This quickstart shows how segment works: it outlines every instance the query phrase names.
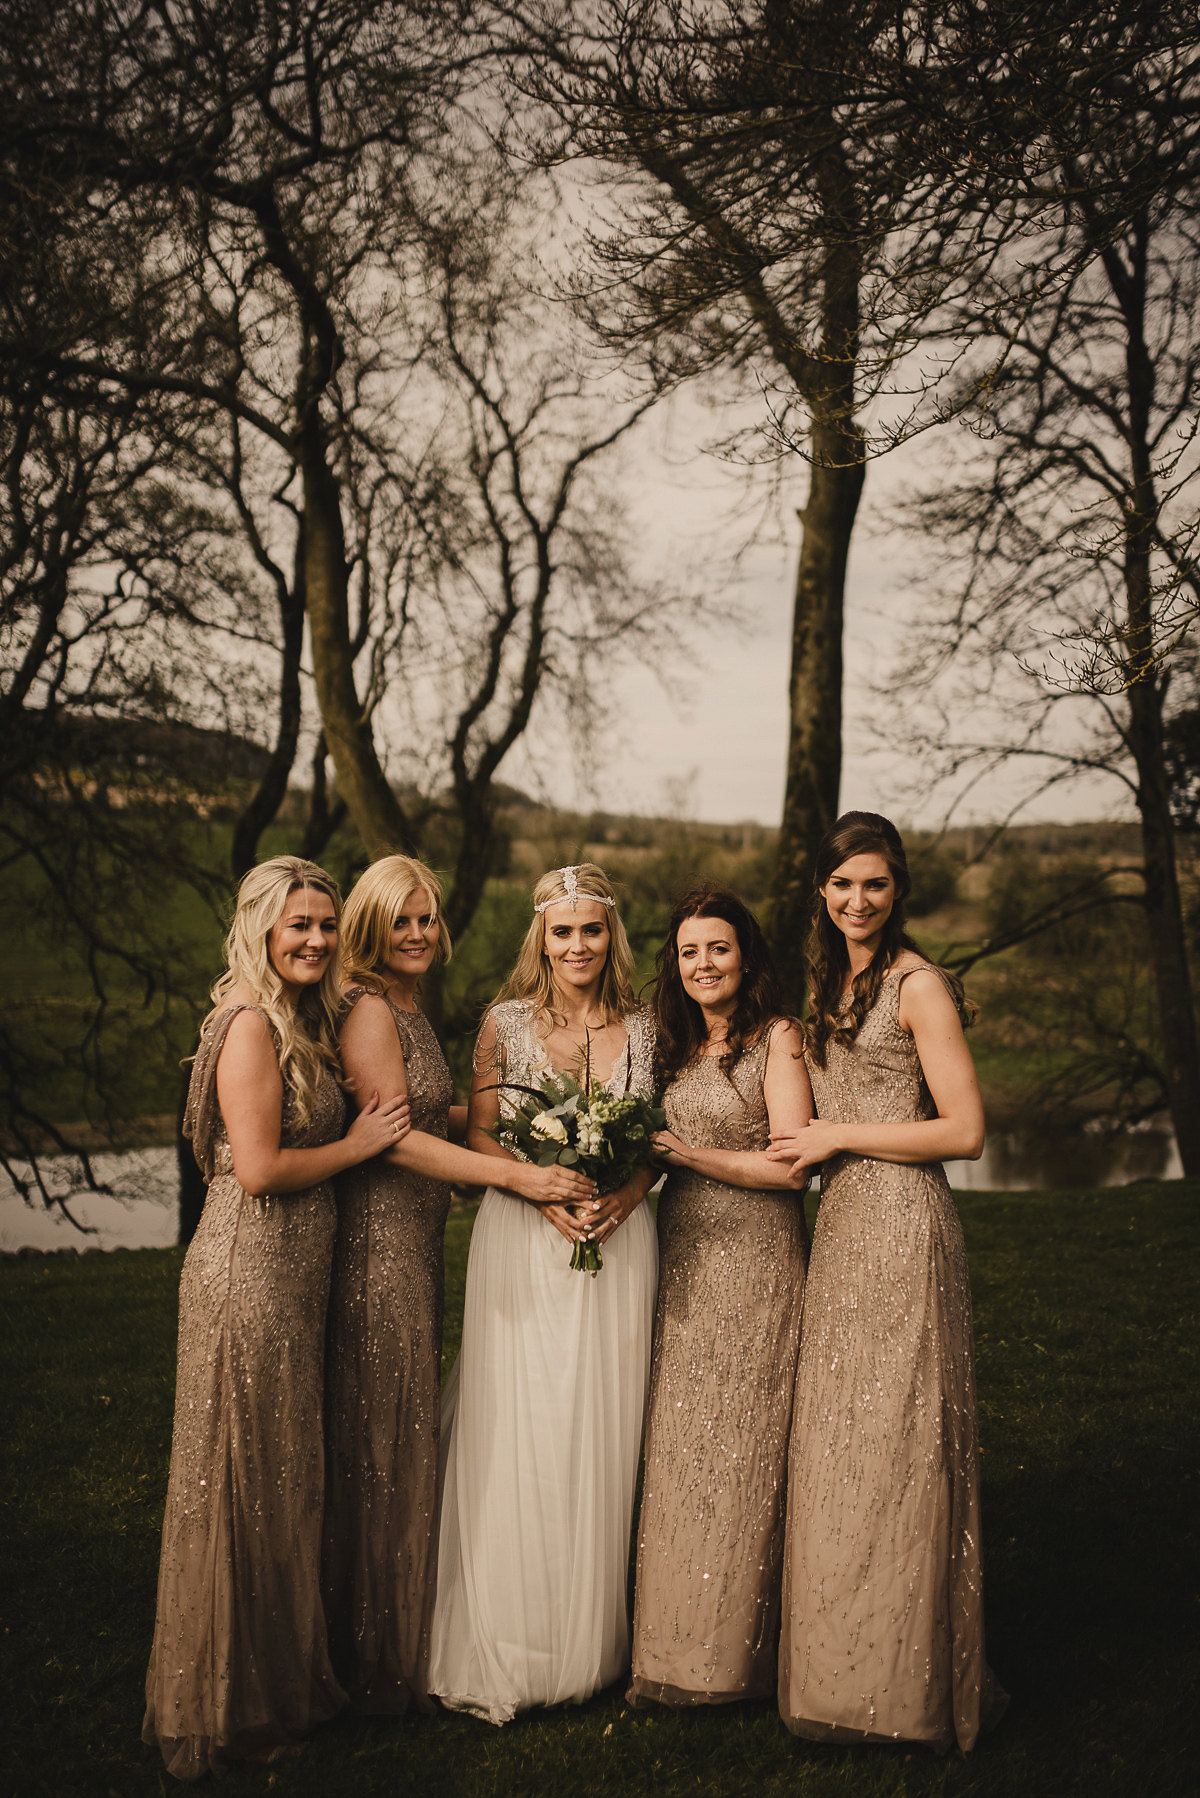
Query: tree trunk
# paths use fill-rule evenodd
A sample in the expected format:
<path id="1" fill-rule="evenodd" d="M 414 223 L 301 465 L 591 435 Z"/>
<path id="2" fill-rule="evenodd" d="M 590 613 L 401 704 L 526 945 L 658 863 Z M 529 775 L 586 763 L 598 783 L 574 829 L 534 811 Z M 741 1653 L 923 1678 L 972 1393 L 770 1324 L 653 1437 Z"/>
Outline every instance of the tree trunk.
<path id="1" fill-rule="evenodd" d="M 302 719 L 301 668 L 304 628 L 304 531 L 301 519 L 294 580 L 289 591 L 281 579 L 279 597 L 283 643 L 281 655 L 279 717 L 275 746 L 260 785 L 235 825 L 231 851 L 232 873 L 236 882 L 256 863 L 260 835 L 276 816 L 283 801 L 294 762 Z"/>
<path id="2" fill-rule="evenodd" d="M 1130 740 L 1139 774 L 1138 799 L 1142 828 L 1146 913 L 1149 924 L 1164 1052 L 1164 1074 L 1183 1171 L 1188 1175 L 1200 1174 L 1200 1057 L 1175 852 L 1174 830 L 1162 753 L 1161 692 L 1152 674 L 1130 689 Z"/>
<path id="3" fill-rule="evenodd" d="M 1147 219 L 1138 218 L 1128 265 L 1109 248 L 1102 259 L 1127 322 L 1126 374 L 1129 402 L 1130 487 L 1124 510 L 1125 668 L 1129 714 L 1128 742 L 1138 773 L 1137 801 L 1142 823 L 1146 915 L 1149 923 L 1163 1043 L 1165 1081 L 1184 1174 L 1200 1174 L 1200 1057 L 1175 852 L 1175 840 L 1164 754 L 1162 705 L 1163 687 L 1156 659 L 1152 554 L 1159 507 L 1150 442 L 1155 371 L 1144 328 Z"/>
<path id="4" fill-rule="evenodd" d="M 466 929 L 476 913 L 491 867 L 494 832 L 494 816 L 490 798 L 474 793 L 459 797 L 459 812 L 462 834 L 452 889 L 446 909 L 447 922 L 456 941 Z"/>
<path id="5" fill-rule="evenodd" d="M 305 583 L 315 682 L 325 736 L 336 772 L 339 793 L 371 859 L 411 847 L 404 813 L 388 783 L 376 753 L 370 719 L 365 713 L 356 691 L 349 621 L 348 571 L 338 483 L 329 466 L 317 399 L 307 405 L 300 435 L 305 524 Z"/>
<path id="6" fill-rule="evenodd" d="M 299 852 L 303 858 L 312 861 L 320 861 L 331 838 L 344 820 L 347 809 L 340 796 L 330 805 L 325 767 L 328 751 L 323 731 L 318 736 L 311 763 L 312 781 L 309 814 Z"/>
<path id="7" fill-rule="evenodd" d="M 858 196 L 846 153 L 830 118 L 828 145 L 818 165 L 817 182 L 825 234 L 821 305 L 821 348 L 815 371 L 796 368 L 797 385 L 811 408 L 811 475 L 808 502 L 800 515 L 803 529 L 794 606 L 786 788 L 771 905 L 771 941 L 787 1004 L 799 1013 L 806 995 L 804 948 L 811 917 L 815 855 L 820 838 L 837 817 L 841 769 L 844 592 L 849 549 L 865 476 L 865 439 L 856 419 L 856 371 L 861 329 L 859 288 L 862 276 Z M 778 352 L 787 366 L 786 343 Z"/>
<path id="8" fill-rule="evenodd" d="M 847 430 L 841 422 L 834 428 L 814 426 L 812 471 L 808 503 L 800 514 L 803 528 L 797 576 L 793 622 L 786 785 L 779 846 L 771 897 L 771 935 L 773 951 L 788 1005 L 800 1011 L 805 997 L 804 945 L 811 916 L 815 854 L 820 837 L 837 818 L 841 768 L 844 591 L 849 547 L 865 475 L 865 464 L 831 465 L 835 457 L 846 458 Z"/>
<path id="9" fill-rule="evenodd" d="M 485 794 L 480 794 L 468 782 L 456 783 L 456 797 L 462 833 L 453 882 L 444 911 L 444 916 L 453 941 L 458 942 L 476 914 L 491 867 L 494 841 L 494 817 L 489 780 Z M 468 1027 L 467 1018 L 447 1018 L 443 972 L 440 966 L 435 966 L 423 982 L 422 1006 L 439 1039 L 444 1043 L 447 1028 Z"/>

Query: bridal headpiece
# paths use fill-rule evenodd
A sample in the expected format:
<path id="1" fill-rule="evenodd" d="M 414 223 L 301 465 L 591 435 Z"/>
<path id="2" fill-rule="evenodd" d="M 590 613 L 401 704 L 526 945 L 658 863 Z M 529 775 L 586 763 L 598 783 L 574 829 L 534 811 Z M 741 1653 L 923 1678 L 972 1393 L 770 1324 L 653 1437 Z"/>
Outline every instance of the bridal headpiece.
<path id="1" fill-rule="evenodd" d="M 533 906 L 535 913 L 543 913 L 549 906 L 567 901 L 574 912 L 580 897 L 592 900 L 614 909 L 617 901 L 610 896 L 586 891 L 581 894 L 579 890 L 578 877 L 581 865 L 572 865 L 555 871 L 561 875 L 564 891 L 562 896 L 555 895 Z"/>

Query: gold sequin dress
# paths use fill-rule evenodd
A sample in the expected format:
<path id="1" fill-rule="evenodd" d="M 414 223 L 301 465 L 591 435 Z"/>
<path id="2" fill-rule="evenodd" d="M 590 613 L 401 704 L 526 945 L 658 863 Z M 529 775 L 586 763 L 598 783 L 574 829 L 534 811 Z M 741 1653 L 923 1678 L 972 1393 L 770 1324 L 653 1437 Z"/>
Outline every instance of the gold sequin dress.
<path id="1" fill-rule="evenodd" d="M 403 1712 L 410 1701 L 431 1710 L 427 1689 L 429 1630 L 434 1585 L 440 1367 L 444 1289 L 443 1243 L 450 1198 L 449 1185 L 378 1159 L 348 1170 L 337 1180 L 339 1217 L 330 1308 L 326 1404 L 328 1475 L 324 1562 L 324 1583 L 334 1665 L 360 1711 Z M 389 1005 L 403 1052 L 413 1129 L 445 1139 L 454 1084 L 433 1030 L 424 1015 Z M 361 987 L 346 995 L 351 1005 L 363 996 Z"/>
<path id="2" fill-rule="evenodd" d="M 1006 1702 L 985 1662 L 978 1459 L 968 1266 L 960 1223 L 941 1164 L 908 1166 L 843 1154 L 826 1163 L 806 1293 L 790 1457 L 779 1698 L 783 1719 L 798 1736 L 841 1742 L 905 1740 L 969 1749 Z M 819 1117 L 847 1123 L 910 1122 L 936 1117 L 913 1040 L 898 1024 L 900 989 L 912 966 L 891 971 L 852 1046 L 829 1042 L 825 1069 L 808 1062 Z"/>
<path id="3" fill-rule="evenodd" d="M 222 1771 L 230 1758 L 301 1738 L 346 1705 L 329 1660 L 319 1578 L 324 1486 L 322 1412 L 326 1309 L 337 1215 L 332 1182 L 278 1196 L 252 1197 L 237 1182 L 216 1095 L 216 1066 L 230 1024 L 241 1005 L 221 1011 L 203 1038 L 192 1071 L 184 1125 L 208 1184 L 205 1207 L 182 1269 L 174 1426 L 143 1739 L 160 1746 L 169 1773 L 182 1780 Z M 334 1078 L 323 1070 L 308 1125 L 295 1128 L 293 1096 L 285 1085 L 281 1143 L 292 1148 L 316 1147 L 341 1138 L 345 1120 L 344 1098 Z"/>
<path id="4" fill-rule="evenodd" d="M 657 1207 L 660 1265 L 637 1562 L 631 1695 L 677 1705 L 770 1696 L 776 1687 L 787 1457 L 808 1243 L 801 1199 L 795 1192 L 741 1189 L 684 1169 L 670 1173 Z M 765 1032 L 725 1077 L 715 1057 L 699 1057 L 666 1089 L 668 1126 L 687 1144 L 737 1151 L 765 1151 L 770 1129 L 763 1086 L 770 1032 Z"/>

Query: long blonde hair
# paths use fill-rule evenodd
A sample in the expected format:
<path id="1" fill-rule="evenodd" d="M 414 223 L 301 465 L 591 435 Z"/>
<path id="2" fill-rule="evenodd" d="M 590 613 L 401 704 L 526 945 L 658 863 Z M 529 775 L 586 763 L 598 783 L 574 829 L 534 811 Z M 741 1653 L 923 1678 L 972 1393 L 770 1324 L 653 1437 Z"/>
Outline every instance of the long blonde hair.
<path id="1" fill-rule="evenodd" d="M 276 1034 L 281 1075 L 294 1094 L 297 1124 L 303 1126 L 311 1117 L 321 1070 L 324 1065 L 341 1082 L 341 1068 L 337 1045 L 337 1026 L 340 1012 L 341 954 L 335 953 L 316 987 L 303 989 L 295 1008 L 284 997 L 283 983 L 269 956 L 270 933 L 283 915 L 291 893 L 309 886 L 330 898 L 340 930 L 341 896 L 335 881 L 315 863 L 283 855 L 267 861 L 248 871 L 239 884 L 235 914 L 224 945 L 226 969 L 210 993 L 214 1008 L 201 1026 L 201 1037 L 207 1033 L 224 1001 L 237 989 L 266 1014 Z"/>
<path id="2" fill-rule="evenodd" d="M 444 963 L 450 959 L 453 950 L 449 933 L 441 914 L 443 891 L 437 876 L 420 860 L 401 854 L 390 854 L 375 862 L 362 874 L 345 902 L 341 927 L 343 982 L 381 994 L 386 982 L 382 971 L 388 960 L 392 929 L 406 902 L 417 889 L 423 886 L 429 893 L 439 925 L 436 959 Z"/>
<path id="3" fill-rule="evenodd" d="M 555 1014 L 555 992 L 549 960 L 545 952 L 545 906 L 569 897 L 563 869 L 555 869 L 541 876 L 533 891 L 534 915 L 522 944 L 514 969 L 492 1004 L 519 999 L 531 1002 L 538 1016 L 547 1021 Z M 633 986 L 634 958 L 616 904 L 616 895 L 609 878 L 596 863 L 582 863 L 570 870 L 577 884 L 577 898 L 595 898 L 607 903 L 610 943 L 601 981 L 599 1001 L 608 1021 L 619 1019 L 637 1008 Z"/>

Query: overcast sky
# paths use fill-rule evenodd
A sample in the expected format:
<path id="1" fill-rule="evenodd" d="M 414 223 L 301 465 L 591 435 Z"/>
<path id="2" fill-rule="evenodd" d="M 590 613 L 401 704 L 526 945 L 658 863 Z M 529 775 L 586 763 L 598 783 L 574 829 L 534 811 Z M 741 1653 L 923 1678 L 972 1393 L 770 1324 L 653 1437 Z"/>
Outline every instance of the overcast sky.
<path id="1" fill-rule="evenodd" d="M 739 499 L 754 491 L 754 478 L 702 453 L 700 446 L 715 433 L 714 418 L 690 401 L 678 401 L 646 429 L 638 445 L 636 499 L 648 554 L 672 565 L 695 564 L 711 601 L 727 596 L 745 614 L 746 624 L 663 637 L 663 665 L 679 692 L 668 694 L 648 667 L 623 672 L 609 729 L 587 770 L 573 768 L 557 743 L 535 734 L 528 752 L 510 756 L 503 777 L 560 803 L 647 814 L 681 813 L 700 820 L 779 822 L 784 786 L 792 599 L 800 528 L 794 512 L 807 493 L 807 471 L 798 460 L 770 521 L 757 531 L 732 582 L 726 564 L 750 529 L 750 506 L 737 515 Z M 846 696 L 842 806 L 886 810 L 902 824 L 930 828 L 942 820 L 946 795 L 930 792 L 925 770 L 877 747 L 871 727 L 881 708 L 872 686 L 892 662 L 899 623 L 912 603 L 906 580 L 918 548 L 909 538 L 878 534 L 879 507 L 913 470 L 912 452 L 900 451 L 869 467 L 849 569 L 846 628 Z M 1128 797 L 1118 783 L 1096 780 L 1057 791 L 1024 812 L 1025 821 L 1067 821 L 1128 815 Z M 1018 791 L 1016 772 L 980 788 L 955 816 L 962 823 L 991 821 L 1008 811 Z"/>

